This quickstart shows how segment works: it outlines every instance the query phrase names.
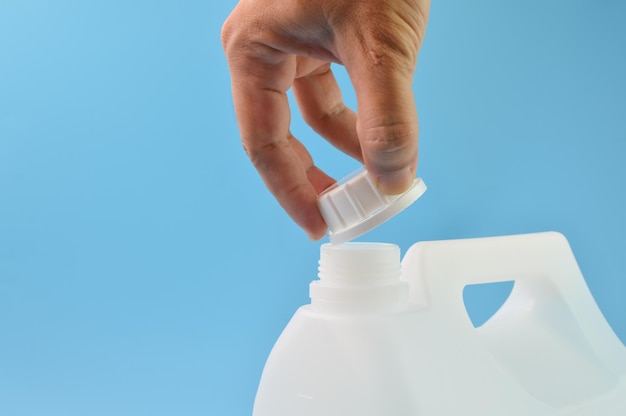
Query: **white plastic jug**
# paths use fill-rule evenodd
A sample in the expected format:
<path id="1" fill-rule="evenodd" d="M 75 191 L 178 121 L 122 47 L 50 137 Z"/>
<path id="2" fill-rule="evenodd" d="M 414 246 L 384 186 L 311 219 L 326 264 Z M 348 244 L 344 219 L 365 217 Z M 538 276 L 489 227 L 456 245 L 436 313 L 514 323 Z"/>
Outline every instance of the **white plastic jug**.
<path id="1" fill-rule="evenodd" d="M 263 371 L 254 406 L 254 416 L 384 416 L 517 415 L 626 416 L 626 349 L 612 331 L 592 298 L 566 239 L 560 234 L 552 232 L 501 237 L 416 243 L 409 250 L 400 264 L 400 249 L 396 245 L 373 243 L 326 244 L 321 247 L 319 279 L 310 284 L 311 303 L 298 310 L 274 346 Z M 474 328 L 467 314 L 462 297 L 464 287 L 470 283 L 515 281 L 511 295 L 495 315 L 479 328 Z"/>

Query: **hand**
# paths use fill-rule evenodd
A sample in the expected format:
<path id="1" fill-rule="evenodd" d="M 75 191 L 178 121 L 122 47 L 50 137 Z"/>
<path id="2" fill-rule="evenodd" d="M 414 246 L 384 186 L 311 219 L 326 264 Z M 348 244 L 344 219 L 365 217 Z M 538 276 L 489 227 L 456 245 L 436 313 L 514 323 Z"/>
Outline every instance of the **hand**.
<path id="1" fill-rule="evenodd" d="M 307 233 L 312 240 L 323 238 L 327 228 L 316 204 L 316 195 L 335 181 L 315 166 L 307 150 L 290 132 L 290 111 L 286 93 L 291 87 L 304 119 L 314 130 L 343 152 L 363 162 L 382 192 L 389 194 L 402 193 L 411 183 L 417 167 L 417 147 L 418 123 L 412 88 L 413 77 L 419 49 L 425 33 L 430 0 L 241 0 L 223 26 L 222 41 L 231 72 L 234 105 L 244 149 L 269 189 L 287 212 Z M 340 91 L 331 69 L 331 63 L 344 64 L 354 87 L 358 103 L 358 115 L 344 105 Z"/>

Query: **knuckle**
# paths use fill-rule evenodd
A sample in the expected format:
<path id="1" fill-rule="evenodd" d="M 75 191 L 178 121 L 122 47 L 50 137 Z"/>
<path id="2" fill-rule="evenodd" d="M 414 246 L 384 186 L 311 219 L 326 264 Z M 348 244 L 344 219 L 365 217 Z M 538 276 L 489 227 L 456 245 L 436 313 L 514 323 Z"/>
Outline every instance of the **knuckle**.
<path id="1" fill-rule="evenodd" d="M 235 26 L 232 22 L 232 14 L 224 23 L 221 28 L 220 39 L 221 37 L 221 43 L 224 50 L 228 52 L 228 46 L 232 37 Z"/>
<path id="2" fill-rule="evenodd" d="M 387 124 L 378 125 L 371 127 L 364 128 L 362 139 L 370 154 L 380 162 L 384 163 L 397 160 L 399 156 L 404 155 L 409 156 L 412 152 L 414 145 L 417 141 L 417 128 L 410 123 L 400 122 Z"/>
<path id="3" fill-rule="evenodd" d="M 260 34 L 259 21 L 259 17 L 246 10 L 242 10 L 241 2 L 224 22 L 221 28 L 220 36 L 222 47 L 225 52 L 228 59 L 232 59 L 241 55 L 253 54 L 262 42 L 258 39 Z"/>
<path id="4" fill-rule="evenodd" d="M 409 75 L 413 73 L 417 62 L 417 56 L 424 34 L 427 21 L 427 13 L 423 10 L 424 6 L 410 2 L 398 2 L 382 11 L 379 5 L 364 4 L 357 9 L 360 17 L 358 20 L 368 22 L 367 25 L 358 26 L 353 29 L 361 44 L 361 50 L 372 70 L 386 71 L 390 69 Z"/>
<path id="5" fill-rule="evenodd" d="M 272 161 L 277 159 L 277 154 L 284 152 L 285 148 L 290 146 L 288 140 L 271 141 L 271 142 L 259 144 L 253 139 L 242 139 L 243 149 L 250 160 L 257 170 L 264 170 L 267 168 L 271 168 Z"/>
<path id="6" fill-rule="evenodd" d="M 413 74 L 417 60 L 417 49 L 414 45 L 414 41 L 406 35 L 397 34 L 393 35 L 381 32 L 372 34 L 365 42 L 366 55 L 373 70 L 387 71 L 391 69 L 405 76 L 410 76 Z"/>
<path id="7" fill-rule="evenodd" d="M 233 52 L 235 52 L 238 47 L 239 40 L 242 27 L 246 24 L 242 21 L 240 9 L 240 5 L 238 5 L 232 12 L 224 22 L 221 28 L 220 37 L 222 46 L 227 55 Z"/>

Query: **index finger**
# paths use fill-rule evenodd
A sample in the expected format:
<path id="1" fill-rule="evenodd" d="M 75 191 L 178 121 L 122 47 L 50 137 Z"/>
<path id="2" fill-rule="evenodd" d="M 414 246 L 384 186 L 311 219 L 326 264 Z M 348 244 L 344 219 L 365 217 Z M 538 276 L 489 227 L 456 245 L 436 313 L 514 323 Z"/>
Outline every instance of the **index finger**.
<path id="1" fill-rule="evenodd" d="M 329 186 L 334 181 L 315 168 L 308 152 L 289 134 L 290 110 L 286 92 L 290 87 L 295 76 L 296 61 L 294 56 L 260 43 L 253 44 L 243 39 L 236 32 L 225 36 L 225 49 L 231 73 L 233 100 L 243 145 L 250 159 L 260 174 L 265 184 L 288 214 L 305 230 L 311 239 L 316 240 L 324 236 L 327 228 L 317 206 L 315 183 L 320 187 Z"/>

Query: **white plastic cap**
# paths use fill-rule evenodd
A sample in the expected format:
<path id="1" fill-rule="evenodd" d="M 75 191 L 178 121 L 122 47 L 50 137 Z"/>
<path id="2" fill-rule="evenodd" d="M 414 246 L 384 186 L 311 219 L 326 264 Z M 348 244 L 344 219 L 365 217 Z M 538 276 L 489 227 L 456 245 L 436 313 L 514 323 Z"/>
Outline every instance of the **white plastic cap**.
<path id="1" fill-rule="evenodd" d="M 408 190 L 401 194 L 395 195 L 385 195 L 380 193 L 371 177 L 363 167 L 324 191 L 318 196 L 318 205 L 322 215 L 330 229 L 329 237 L 331 244 L 342 244 L 366 233 L 397 214 L 417 200 L 426 190 L 426 186 L 420 178 L 416 178 Z"/>

